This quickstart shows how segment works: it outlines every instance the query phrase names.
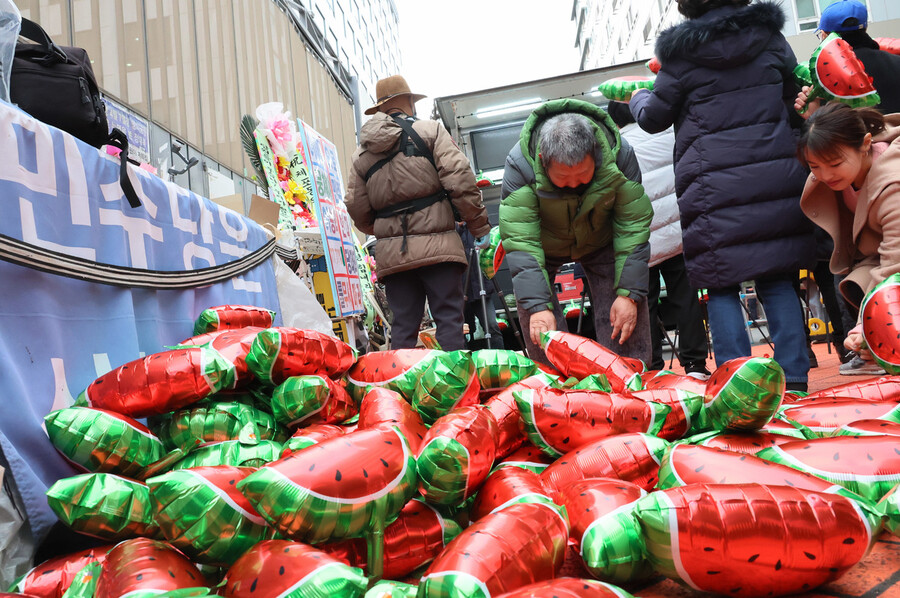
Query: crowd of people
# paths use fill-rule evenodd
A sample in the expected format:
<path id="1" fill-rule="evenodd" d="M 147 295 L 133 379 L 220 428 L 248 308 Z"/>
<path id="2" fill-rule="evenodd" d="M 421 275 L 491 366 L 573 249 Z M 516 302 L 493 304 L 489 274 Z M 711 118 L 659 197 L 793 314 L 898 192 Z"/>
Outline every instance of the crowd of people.
<path id="1" fill-rule="evenodd" d="M 655 52 L 662 66 L 651 90 L 637 90 L 627 104 L 612 102 L 607 109 L 574 98 L 548 101 L 531 113 L 505 163 L 498 223 L 527 352 L 532 359 L 546 362 L 540 347 L 542 333 L 566 326 L 552 282 L 560 268 L 571 261 L 581 265 L 590 294 L 596 340 L 620 355 L 641 360 L 652 369 L 662 369 L 662 328 L 658 311 L 661 277 L 681 335 L 678 357 L 686 373 L 704 379 L 709 349 L 697 290 L 705 289 L 707 318 L 716 364 L 751 354 L 740 284 L 751 281 L 765 310 L 776 359 L 784 370 L 789 390 L 806 391 L 810 366 L 809 331 L 799 295 L 799 270 L 815 271 L 838 339 L 844 342 L 842 373 L 874 372 L 857 324 L 841 325 L 841 307 L 854 318 L 864 294 L 900 267 L 900 113 L 900 57 L 884 52 L 868 34 L 866 6 L 856 0 L 840 0 L 823 10 L 817 34 L 837 33 L 852 46 L 881 96 L 880 106 L 855 109 L 836 101 L 809 100 L 809 89 L 797 87 L 792 72 L 798 61 L 782 33 L 786 17 L 779 3 L 744 0 L 678 0 L 678 9 L 687 19 L 659 35 Z M 487 246 L 490 224 L 468 161 L 439 122 L 415 119 L 415 95 L 400 75 L 377 82 L 378 103 L 366 112 L 374 116 L 363 126 L 350 177 L 346 205 L 358 229 L 377 238 L 377 269 L 393 314 L 392 347 L 414 347 L 426 299 L 437 328 L 437 339 L 444 350 L 463 349 L 464 305 L 480 299 L 480 272 L 464 273 L 472 251 Z M 499 337 L 495 321 L 485 320 L 481 327 Z"/>

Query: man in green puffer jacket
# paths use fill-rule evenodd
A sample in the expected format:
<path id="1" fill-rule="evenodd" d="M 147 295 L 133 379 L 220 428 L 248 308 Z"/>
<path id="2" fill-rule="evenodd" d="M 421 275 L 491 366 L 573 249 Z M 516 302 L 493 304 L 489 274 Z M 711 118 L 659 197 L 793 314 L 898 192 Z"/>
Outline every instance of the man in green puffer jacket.
<path id="1" fill-rule="evenodd" d="M 548 102 L 534 111 L 526 121 L 518 143 L 508 154 L 505 167 L 500 210 L 500 231 L 512 277 L 520 321 L 530 357 L 546 363 L 547 359 L 539 347 L 541 333 L 566 326 L 552 283 L 560 266 L 573 261 L 581 263 L 590 289 L 597 341 L 621 355 L 649 361 L 651 345 L 647 304 L 650 223 L 653 215 L 651 204 L 639 181 L 639 174 L 633 154 L 625 163 L 617 159 L 622 146 L 617 127 L 601 108 L 583 101 L 568 99 Z M 629 181 L 622 169 L 637 172 Z"/>

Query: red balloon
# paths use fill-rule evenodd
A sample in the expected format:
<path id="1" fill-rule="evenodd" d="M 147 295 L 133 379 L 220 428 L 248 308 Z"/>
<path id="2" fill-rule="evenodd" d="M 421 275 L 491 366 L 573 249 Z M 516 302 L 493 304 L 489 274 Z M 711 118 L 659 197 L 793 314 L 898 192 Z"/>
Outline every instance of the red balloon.
<path id="1" fill-rule="evenodd" d="M 522 430 L 522 420 L 512 392 L 528 388 L 535 389 L 545 387 L 550 383 L 545 375 L 535 375 L 507 387 L 486 402 L 485 404 L 495 417 L 498 427 L 497 458 L 503 458 L 522 445 L 526 438 Z"/>
<path id="2" fill-rule="evenodd" d="M 896 55 L 900 55 L 900 39 L 896 38 L 878 37 L 873 39 L 879 45 L 879 49 Z"/>
<path id="3" fill-rule="evenodd" d="M 236 305 L 223 305 L 209 308 L 202 312 L 195 325 L 195 332 L 199 334 L 220 330 L 237 329 L 251 326 L 263 329 L 272 325 L 274 313 L 270 310 L 254 306 Z"/>
<path id="4" fill-rule="evenodd" d="M 496 598 L 627 598 L 631 596 L 615 586 L 597 580 L 566 577 L 548 581 L 535 583 L 501 595 Z"/>
<path id="5" fill-rule="evenodd" d="M 592 523 L 597 519 L 626 505 L 631 504 L 647 494 L 642 487 L 614 478 L 586 478 L 567 485 L 559 492 L 560 501 L 566 508 L 570 523 L 570 536 L 579 548 L 583 534 Z"/>
<path id="6" fill-rule="evenodd" d="M 885 420 L 859 420 L 841 427 L 852 435 L 852 432 L 858 432 L 862 435 L 883 435 L 900 437 L 900 423 L 884 421 Z"/>
<path id="7" fill-rule="evenodd" d="M 182 408 L 226 387 L 232 379 L 233 367 L 218 356 L 213 362 L 210 349 L 193 347 L 176 349 L 153 354 L 127 363 L 114 369 L 93 381 L 82 394 L 90 406 L 109 410 L 136 418 L 167 413 Z"/>
<path id="8" fill-rule="evenodd" d="M 345 431 L 341 426 L 330 424 L 314 424 L 306 427 L 297 429 L 288 440 L 285 444 L 285 448 L 281 454 L 281 459 L 292 453 L 300 451 L 313 445 L 337 436 L 343 435 Z"/>
<path id="9" fill-rule="evenodd" d="M 862 419 L 882 419 L 892 421 L 900 420 L 900 403 L 889 401 L 876 402 L 857 399 L 820 399 L 811 404 L 798 402 L 784 408 L 781 413 L 782 417 L 807 427 L 811 430 L 818 433 L 827 433 L 851 422 Z"/>
<path id="10" fill-rule="evenodd" d="M 550 454 L 560 455 L 606 437 L 631 432 L 658 434 L 671 407 L 634 398 L 627 394 L 573 389 L 541 388 L 518 391 L 515 396 L 525 424 L 525 429 L 532 442 Z"/>
<path id="11" fill-rule="evenodd" d="M 891 400 L 900 402 L 900 376 L 884 376 L 880 378 L 861 382 L 853 382 L 828 388 L 808 395 L 800 399 L 800 402 L 807 403 L 825 399 L 837 398 L 858 399 L 880 402 Z"/>
<path id="12" fill-rule="evenodd" d="M 645 401 L 659 403 L 669 406 L 671 410 L 666 416 L 664 425 L 657 435 L 667 440 L 675 440 L 683 437 L 691 429 L 692 423 L 704 405 L 704 395 L 675 388 L 657 388 L 632 392 L 631 396 Z"/>
<path id="13" fill-rule="evenodd" d="M 259 332 L 253 342 L 247 361 L 252 372 L 262 381 L 275 385 L 280 384 L 292 376 L 321 374 L 331 377 L 338 377 L 344 374 L 353 364 L 356 358 L 354 350 L 347 344 L 333 336 L 312 330 L 283 327 L 271 327 Z"/>
<path id="14" fill-rule="evenodd" d="M 439 418 L 429 430 L 422 442 L 416 461 L 419 475 L 419 492 L 430 502 L 441 504 L 458 504 L 475 493 L 489 473 L 495 458 L 498 433 L 496 422 L 492 414 L 485 406 L 477 405 L 457 409 Z"/>
<path id="15" fill-rule="evenodd" d="M 877 527 L 878 517 L 868 507 L 862 508 L 853 500 L 842 496 L 783 486 L 768 486 L 756 484 L 694 484 L 652 493 L 638 502 L 635 512 L 641 522 L 650 560 L 657 570 L 670 578 L 679 579 L 693 588 L 728 596 L 752 597 L 790 594 L 808 590 L 838 578 L 863 558 L 873 542 L 873 525 Z"/>
<path id="16" fill-rule="evenodd" d="M 641 433 L 633 433 L 608 437 L 582 447 L 559 458 L 540 474 L 544 484 L 551 492 L 557 493 L 570 483 L 587 478 L 606 477 L 631 482 L 647 490 L 651 490 L 657 484 L 660 460 L 668 444 L 665 440 Z"/>
<path id="17" fill-rule="evenodd" d="M 661 373 L 654 376 L 650 377 L 644 381 L 644 390 L 671 389 L 679 389 L 702 395 L 701 396 L 705 395 L 706 389 L 706 382 L 697 379 L 689 376 L 670 373 Z"/>
<path id="18" fill-rule="evenodd" d="M 542 347 L 551 363 L 567 376 L 582 379 L 590 375 L 601 373 L 606 376 L 614 392 L 622 392 L 640 383 L 640 373 L 644 368 L 637 369 L 634 363 L 612 352 L 595 341 L 571 333 L 559 331 L 551 331 L 543 334 Z"/>
<path id="19" fill-rule="evenodd" d="M 710 447 L 677 444 L 671 446 L 664 457 L 661 468 L 659 487 L 666 488 L 695 484 L 732 484 L 755 483 L 769 485 L 787 486 L 823 492 L 832 492 L 836 485 L 811 474 L 753 456 Z"/>
<path id="20" fill-rule="evenodd" d="M 328 587 L 334 596 L 361 596 L 366 586 L 366 581 L 359 571 L 322 551 L 302 543 L 283 540 L 270 540 L 258 543 L 244 554 L 228 569 L 222 582 L 221 595 L 230 598 L 276 598 L 289 595 L 303 596 L 321 595 Z M 314 573 L 323 573 L 327 568 L 331 569 L 332 582 L 319 585 L 312 579 Z M 303 587 L 304 579 L 310 587 Z"/>
<path id="21" fill-rule="evenodd" d="M 406 399 L 412 400 L 412 393 L 407 394 L 404 389 L 412 390 L 415 385 L 415 378 L 422 372 L 438 353 L 435 349 L 401 349 L 368 353 L 360 356 L 347 373 L 350 392 L 357 400 L 361 400 L 368 385 L 385 386 L 390 389 L 400 391 Z"/>
<path id="22" fill-rule="evenodd" d="M 105 545 L 50 559 L 31 569 L 12 589 L 22 595 L 26 594 L 44 598 L 61 598 L 72 583 L 76 575 L 89 563 L 95 561 L 105 564 L 108 552 L 112 549 L 114 545 Z"/>
<path id="23" fill-rule="evenodd" d="M 502 594 L 535 582 L 552 579 L 563 565 L 567 546 L 568 532 L 567 522 L 557 509 L 544 503 L 520 503 L 488 515 L 471 525 L 452 541 L 431 565 L 419 583 L 419 596 L 428 596 L 430 586 L 441 586 L 455 579 L 463 578 L 484 588 L 488 595 Z"/>
<path id="24" fill-rule="evenodd" d="M 715 432 L 691 438 L 692 443 L 703 447 L 717 448 L 739 453 L 754 455 L 763 449 L 793 441 L 797 438 L 781 434 L 759 431 L 746 432 Z"/>
<path id="25" fill-rule="evenodd" d="M 545 454 L 539 449 L 528 442 L 497 463 L 495 468 L 499 468 L 512 466 L 525 468 L 536 472 L 541 472 L 554 462 L 553 458 Z"/>
<path id="26" fill-rule="evenodd" d="M 428 431 L 421 417 L 403 397 L 397 392 L 383 387 L 372 387 L 365 395 L 360 405 L 358 429 L 366 429 L 375 427 L 396 425 L 408 440 L 413 453 L 418 453 L 421 443 Z"/>
<path id="27" fill-rule="evenodd" d="M 491 473 L 479 490 L 471 510 L 471 520 L 477 520 L 524 497 L 547 502 L 552 502 L 546 491 L 538 474 L 528 469 L 516 467 L 503 467 Z"/>
<path id="28" fill-rule="evenodd" d="M 181 553 L 166 543 L 144 538 L 135 538 L 118 543 L 109 553 L 97 584 L 95 598 L 118 598 L 132 592 L 143 590 L 169 591 L 187 588 L 204 587 L 208 585 L 202 573 Z"/>
<path id="29" fill-rule="evenodd" d="M 210 340 L 208 346 L 220 353 L 228 362 L 233 364 L 235 368 L 235 382 L 232 388 L 242 388 L 256 379 L 249 369 L 246 358 L 250 351 L 254 339 L 263 328 L 255 327 L 246 327 L 233 330 L 225 330 Z"/>
<path id="30" fill-rule="evenodd" d="M 900 340 L 898 330 L 900 323 L 900 275 L 893 274 L 879 284 L 865 297 L 860 308 L 860 318 L 865 345 L 875 359 L 888 373 L 895 374 L 900 373 Z"/>
<path id="31" fill-rule="evenodd" d="M 445 519 L 435 510 L 422 501 L 414 498 L 401 511 L 397 519 L 384 529 L 384 552 L 383 577 L 389 579 L 400 579 L 433 560 L 460 531 L 459 526 L 452 520 Z M 318 547 L 324 552 L 355 567 L 367 570 L 367 541 L 361 537 L 347 540 L 322 544 Z"/>

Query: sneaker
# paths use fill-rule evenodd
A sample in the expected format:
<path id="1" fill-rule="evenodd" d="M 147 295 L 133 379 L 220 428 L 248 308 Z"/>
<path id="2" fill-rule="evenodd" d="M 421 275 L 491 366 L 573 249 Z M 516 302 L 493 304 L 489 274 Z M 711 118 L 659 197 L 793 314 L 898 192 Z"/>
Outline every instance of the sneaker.
<path id="1" fill-rule="evenodd" d="M 705 367 L 705 362 L 692 362 L 684 365 L 685 374 L 690 377 L 694 378 L 701 381 L 707 381 L 712 373 Z"/>
<path id="2" fill-rule="evenodd" d="M 872 361 L 866 361 L 857 355 L 849 361 L 839 367 L 839 375 L 864 375 L 873 376 L 885 374 L 885 370 Z"/>
<path id="3" fill-rule="evenodd" d="M 836 350 L 839 357 L 841 364 L 845 364 L 849 362 L 856 357 L 857 354 L 855 352 L 846 350 L 842 348 Z"/>

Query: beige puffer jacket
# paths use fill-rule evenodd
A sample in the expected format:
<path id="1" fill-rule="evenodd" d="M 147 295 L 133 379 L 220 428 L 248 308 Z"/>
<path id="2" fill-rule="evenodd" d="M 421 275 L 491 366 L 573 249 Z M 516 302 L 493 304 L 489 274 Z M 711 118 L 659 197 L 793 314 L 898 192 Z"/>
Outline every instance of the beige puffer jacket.
<path id="1" fill-rule="evenodd" d="M 361 232 L 374 235 L 378 240 L 376 252 L 377 273 L 379 277 L 438 263 L 450 262 L 467 263 L 463 245 L 457 232 L 450 202 L 442 201 L 408 214 L 407 249 L 401 252 L 403 238 L 402 225 L 403 216 L 398 215 L 375 219 L 375 212 L 412 199 L 429 196 L 439 192 L 442 186 L 475 237 L 486 235 L 490 229 L 488 217 L 468 161 L 439 121 L 417 120 L 413 122 L 414 129 L 432 150 L 437 172 L 427 157 L 399 154 L 378 170 L 365 183 L 364 176 L 373 165 L 396 149 L 403 129 L 389 116 L 379 111 L 363 126 L 360 133 L 361 144 L 354 154 L 346 198 L 347 209 L 356 226 Z"/>

